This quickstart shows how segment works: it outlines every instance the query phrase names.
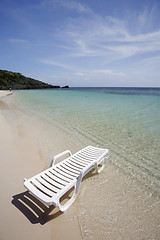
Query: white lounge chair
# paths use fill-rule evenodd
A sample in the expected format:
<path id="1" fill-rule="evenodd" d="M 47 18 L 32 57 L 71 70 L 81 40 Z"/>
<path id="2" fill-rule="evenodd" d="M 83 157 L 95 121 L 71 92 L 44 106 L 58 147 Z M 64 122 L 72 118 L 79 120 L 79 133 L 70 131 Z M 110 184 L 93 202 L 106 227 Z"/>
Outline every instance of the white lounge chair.
<path id="1" fill-rule="evenodd" d="M 58 206 L 61 212 L 63 212 L 69 208 L 72 203 L 73 203 L 77 196 L 80 185 L 82 179 L 91 169 L 95 168 L 99 174 L 102 171 L 106 163 L 106 156 L 108 152 L 108 149 L 104 149 L 91 146 L 85 148 L 72 155 L 70 151 L 68 150 L 57 155 L 53 159 L 50 168 L 29 179 L 24 179 L 24 186 L 36 197 L 44 203 L 49 206 L 51 205 Z M 74 186 L 74 192 L 72 197 L 63 205 L 60 202 L 61 197 L 72 188 Z M 59 158 L 66 154 L 71 155 L 59 163 L 55 164 L 55 161 Z M 100 163 L 103 165 L 99 167 Z"/>

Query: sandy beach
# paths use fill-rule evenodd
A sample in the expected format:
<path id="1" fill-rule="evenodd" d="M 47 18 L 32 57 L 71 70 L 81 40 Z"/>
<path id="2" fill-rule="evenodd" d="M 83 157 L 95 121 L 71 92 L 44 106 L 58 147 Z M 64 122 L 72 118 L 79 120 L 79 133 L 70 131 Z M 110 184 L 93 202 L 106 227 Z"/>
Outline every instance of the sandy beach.
<path id="1" fill-rule="evenodd" d="M 7 117 L 7 112 L 10 113 L 10 108 L 2 98 L 0 102 L 0 170 L 1 168 L 0 181 L 1 196 L 0 207 L 1 212 L 0 223 L 0 239 L 6 240 L 11 239 L 22 239 L 26 240 L 43 239 L 59 240 L 63 239 L 78 240 L 99 239 L 103 240 L 110 239 L 128 239 L 158 239 L 160 233 L 159 218 L 159 201 L 147 195 L 139 188 L 135 188 L 132 179 L 129 180 L 124 178 L 123 173 L 119 171 L 109 162 L 106 167 L 100 175 L 92 173 L 86 176 L 82 183 L 78 197 L 74 203 L 65 213 L 61 213 L 57 208 L 48 208 L 33 197 L 30 193 L 26 191 L 23 185 L 23 178 L 28 178 L 44 170 L 49 164 L 49 163 L 42 145 L 41 147 L 38 142 L 39 135 L 35 125 L 29 124 L 27 120 L 14 108 L 14 118 Z M 53 141 L 53 156 L 71 145 L 74 146 L 71 150 L 78 151 L 78 145 L 74 139 L 72 141 L 65 136 L 57 135 L 58 131 L 53 134 L 58 137 Z M 110 152 L 110 158 L 114 158 L 114 154 Z"/>
<path id="2" fill-rule="evenodd" d="M 12 94 L 12 91 L 2 90 L 0 90 L 0 99 L 8 95 Z"/>
<path id="3" fill-rule="evenodd" d="M 9 123 L 2 114 L 2 109 L 6 111 L 7 105 L 0 100 L 0 170 L 1 168 L 0 181 L 1 196 L 0 207 L 1 214 L 0 221 L 0 239 L 6 240 L 9 239 L 47 239 L 81 239 L 80 229 L 74 213 L 75 209 L 74 207 L 69 210 L 67 214 L 62 214 L 58 211 L 53 210 L 49 216 L 45 217 L 43 216 L 44 211 L 48 210 L 45 206 L 32 197 L 25 189 L 23 185 L 23 180 L 25 176 L 30 177 L 43 170 L 44 170 L 44 165 L 43 158 L 34 135 L 27 128 L 22 125 L 14 125 Z M 1 96 L 5 96 L 9 92 L 1 91 Z"/>

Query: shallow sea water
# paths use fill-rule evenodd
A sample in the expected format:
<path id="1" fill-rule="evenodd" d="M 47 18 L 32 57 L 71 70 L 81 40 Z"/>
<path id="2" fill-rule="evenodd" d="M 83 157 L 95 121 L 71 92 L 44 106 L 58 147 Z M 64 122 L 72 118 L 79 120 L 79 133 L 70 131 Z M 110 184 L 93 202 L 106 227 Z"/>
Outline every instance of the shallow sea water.
<path id="1" fill-rule="evenodd" d="M 40 123 L 43 128 L 43 133 L 40 138 L 41 144 L 45 150 L 48 157 L 52 156 L 54 147 L 53 144 L 56 138 L 63 143 L 65 149 L 70 147 L 73 152 L 74 152 L 87 145 L 92 145 L 109 148 L 109 157 L 108 164 L 102 173 L 99 175 L 90 174 L 82 183 L 82 187 L 79 196 L 74 204 L 79 210 L 77 218 L 81 227 L 82 235 L 83 239 L 157 239 L 158 233 L 160 234 L 159 226 L 160 206 L 159 204 L 160 194 L 160 89 L 96 88 L 73 88 L 69 89 L 41 90 L 19 91 L 15 92 L 11 97 L 6 100 L 25 112 L 31 119 Z"/>

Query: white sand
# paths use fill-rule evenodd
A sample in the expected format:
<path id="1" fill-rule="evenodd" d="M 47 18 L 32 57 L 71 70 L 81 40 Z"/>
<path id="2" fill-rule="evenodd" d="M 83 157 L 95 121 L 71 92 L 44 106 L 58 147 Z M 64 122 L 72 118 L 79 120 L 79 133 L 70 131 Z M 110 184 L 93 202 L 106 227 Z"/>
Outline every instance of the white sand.
<path id="1" fill-rule="evenodd" d="M 29 130 L 25 128 L 23 124 L 21 125 L 15 126 L 9 123 L 2 114 L 1 109 L 5 107 L 0 100 L 0 174 L 0 188 L 1 192 L 0 197 L 0 239 L 6 240 L 11 239 L 17 240 L 18 239 L 28 240 L 45 239 L 45 240 L 52 239 L 56 240 L 65 239 L 81 239 L 80 228 L 78 222 L 74 216 L 74 207 L 69 209 L 67 213 L 62 214 L 56 209 L 46 218 L 42 218 L 43 213 L 42 208 L 45 206 L 38 204 L 37 206 L 34 201 L 30 200 L 30 195 L 26 191 L 23 185 L 23 181 L 24 177 L 30 177 L 35 174 L 44 170 L 44 164 L 41 153 L 36 140 Z"/>
<path id="2" fill-rule="evenodd" d="M 12 94 L 12 91 L 2 90 L 0 90 L 0 99 L 8 95 Z"/>

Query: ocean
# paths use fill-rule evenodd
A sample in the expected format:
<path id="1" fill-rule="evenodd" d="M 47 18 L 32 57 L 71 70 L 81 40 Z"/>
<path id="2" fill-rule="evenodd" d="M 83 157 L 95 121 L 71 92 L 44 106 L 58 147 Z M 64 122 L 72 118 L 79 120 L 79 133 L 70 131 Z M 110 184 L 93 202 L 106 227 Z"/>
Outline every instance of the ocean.
<path id="1" fill-rule="evenodd" d="M 88 216 L 87 213 L 90 203 L 86 206 L 86 201 L 85 196 L 87 195 L 94 199 L 96 194 L 100 195 L 94 202 L 94 206 L 105 198 L 109 197 L 108 192 L 109 186 L 108 182 L 110 178 L 112 189 L 120 180 L 126 186 L 131 185 L 128 189 L 134 188 L 131 183 L 133 183 L 146 194 L 146 199 L 149 197 L 159 202 L 160 196 L 160 88 L 68 88 L 70 89 L 28 90 L 16 91 L 7 100 L 27 114 L 29 118 L 42 123 L 45 134 L 40 139 L 49 157 L 53 154 L 53 142 L 57 140 L 63 142 L 65 148 L 70 146 L 73 150 L 79 150 L 78 147 L 84 147 L 88 145 L 92 145 L 109 149 L 109 165 L 110 173 L 107 169 L 107 165 L 97 183 L 101 185 L 101 192 L 98 186 L 98 190 L 90 188 L 90 183 L 92 184 L 94 177 L 89 178 L 84 181 L 81 194 L 83 198 L 80 198 L 81 214 L 79 219 L 84 238 L 89 239 L 93 239 L 87 236 L 95 236 L 96 232 L 94 223 L 90 224 L 91 218 L 96 219 L 97 227 L 102 228 L 102 223 L 100 219 L 104 213 L 104 209 L 108 209 L 105 203 L 98 206 L 99 216 L 98 221 L 93 210 Z M 121 178 L 115 182 L 116 176 L 115 172 L 120 173 Z M 106 216 L 109 212 L 105 212 L 104 222 L 107 224 L 109 220 Z M 115 223 L 117 218 L 110 209 L 111 214 Z M 138 199 L 145 200 L 138 191 Z M 121 196 L 122 185 L 117 188 Z M 114 172 L 112 176 L 106 176 Z M 139 200 L 133 200 L 134 203 Z M 133 189 L 134 194 L 136 189 Z M 126 204 L 124 199 L 123 204 Z M 116 192 L 114 192 L 116 198 Z"/>

